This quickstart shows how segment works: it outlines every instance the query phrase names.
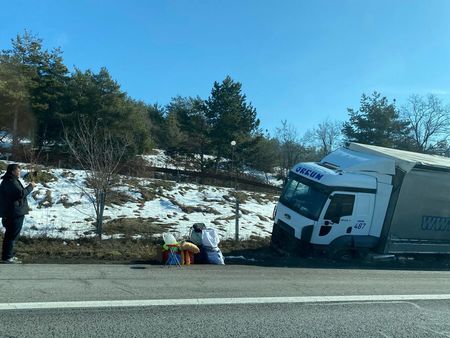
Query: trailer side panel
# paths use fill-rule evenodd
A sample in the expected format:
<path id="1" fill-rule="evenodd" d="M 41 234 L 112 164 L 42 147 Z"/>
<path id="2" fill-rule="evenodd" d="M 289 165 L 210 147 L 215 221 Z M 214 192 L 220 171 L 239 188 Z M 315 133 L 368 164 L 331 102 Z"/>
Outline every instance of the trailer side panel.
<path id="1" fill-rule="evenodd" d="M 445 170 L 438 170 L 419 168 L 415 168 L 408 173 L 404 177 L 399 195 L 386 240 L 385 252 L 394 253 L 450 253 L 450 172 Z"/>

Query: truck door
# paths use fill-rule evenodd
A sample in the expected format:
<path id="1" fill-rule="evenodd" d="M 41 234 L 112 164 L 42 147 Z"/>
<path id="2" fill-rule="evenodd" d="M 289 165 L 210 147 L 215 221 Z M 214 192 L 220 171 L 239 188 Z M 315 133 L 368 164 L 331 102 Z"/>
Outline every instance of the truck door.
<path id="1" fill-rule="evenodd" d="M 313 230 L 311 241 L 312 244 L 328 245 L 335 239 L 346 234 L 349 228 L 351 229 L 353 222 L 353 214 L 356 198 L 355 193 L 345 192 L 334 192 L 329 197 L 323 209 L 317 224 Z"/>
<path id="2" fill-rule="evenodd" d="M 375 194 L 365 193 L 357 193 L 356 196 L 356 201 L 354 211 L 353 225 L 350 234 L 356 236 L 368 236 L 372 222 L 372 218 L 374 210 L 375 198 Z"/>
<path id="3" fill-rule="evenodd" d="M 329 244 L 334 240 L 342 236 L 355 235 L 367 235 L 369 230 L 373 209 L 374 195 L 365 193 L 337 192 L 330 195 L 329 200 L 325 205 L 316 227 L 313 231 L 311 242 L 314 244 L 320 244 L 325 245 Z"/>

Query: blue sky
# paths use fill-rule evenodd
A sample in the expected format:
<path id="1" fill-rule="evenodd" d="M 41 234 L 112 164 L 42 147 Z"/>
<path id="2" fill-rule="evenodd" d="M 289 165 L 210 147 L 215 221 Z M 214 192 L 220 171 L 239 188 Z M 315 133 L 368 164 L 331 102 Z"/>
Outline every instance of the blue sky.
<path id="1" fill-rule="evenodd" d="M 350 1 L 328 0 L 305 1 L 239 0 L 216 1 L 212 0 L 139 0 L 117 1 L 111 0 L 1 1 L 0 21 L 0 49 L 10 48 L 10 39 L 27 29 L 42 38 L 46 48 L 61 46 L 66 66 L 97 71 L 101 66 L 105 66 L 131 97 L 150 103 L 167 104 L 175 95 L 208 97 L 214 81 L 221 81 L 228 75 L 243 84 L 243 91 L 257 110 L 263 129 L 268 129 L 272 134 L 285 118 L 302 133 L 327 118 L 347 120 L 347 107 L 358 108 L 361 94 L 377 90 L 390 99 L 396 98 L 400 106 L 410 94 L 435 93 L 447 104 L 450 100 L 450 1 L 424 0 L 356 0 Z"/>

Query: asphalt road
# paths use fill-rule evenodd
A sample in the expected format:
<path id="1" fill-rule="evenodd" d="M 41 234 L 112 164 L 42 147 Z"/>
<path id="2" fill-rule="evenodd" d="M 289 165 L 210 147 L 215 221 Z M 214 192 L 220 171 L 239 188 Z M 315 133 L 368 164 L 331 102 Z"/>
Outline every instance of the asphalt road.
<path id="1" fill-rule="evenodd" d="M 98 307 L 65 309 L 44 306 L 40 309 L 12 310 L 0 310 L 0 337 L 217 337 L 261 337 L 265 336 L 294 337 L 450 337 L 450 296 L 444 300 L 410 300 L 322 301 L 264 304 L 265 297 L 280 297 L 343 296 L 450 295 L 450 272 L 428 271 L 277 268 L 242 266 L 195 266 L 179 268 L 163 268 L 156 266 L 98 265 L 0 265 L 0 305 L 42 302 L 47 304 L 92 301 L 145 300 L 240 299 L 244 297 L 262 300 L 260 304 L 241 304 L 128 306 L 118 307 Z"/>
<path id="2" fill-rule="evenodd" d="M 268 305 L 177 307 L 166 307 L 111 309 L 15 311 L 0 314 L 2 329 L 1 337 L 446 337 L 450 336 L 450 326 L 449 322 L 450 302 L 400 302 L 398 303 L 352 303 L 295 305 L 277 304 Z"/>

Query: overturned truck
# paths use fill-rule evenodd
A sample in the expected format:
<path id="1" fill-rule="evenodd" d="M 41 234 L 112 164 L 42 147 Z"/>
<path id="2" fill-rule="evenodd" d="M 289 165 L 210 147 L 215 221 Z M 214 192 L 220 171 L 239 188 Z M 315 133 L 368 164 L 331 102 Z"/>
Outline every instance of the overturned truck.
<path id="1" fill-rule="evenodd" d="M 344 147 L 332 152 L 317 163 L 299 163 L 292 168 L 274 213 L 274 223 L 272 235 L 272 245 L 288 251 L 297 250 L 308 250 L 316 248 L 328 250 L 359 249 L 369 249 L 379 253 L 441 253 L 450 254 L 450 158 L 404 151 L 355 143 L 349 143 Z"/>

